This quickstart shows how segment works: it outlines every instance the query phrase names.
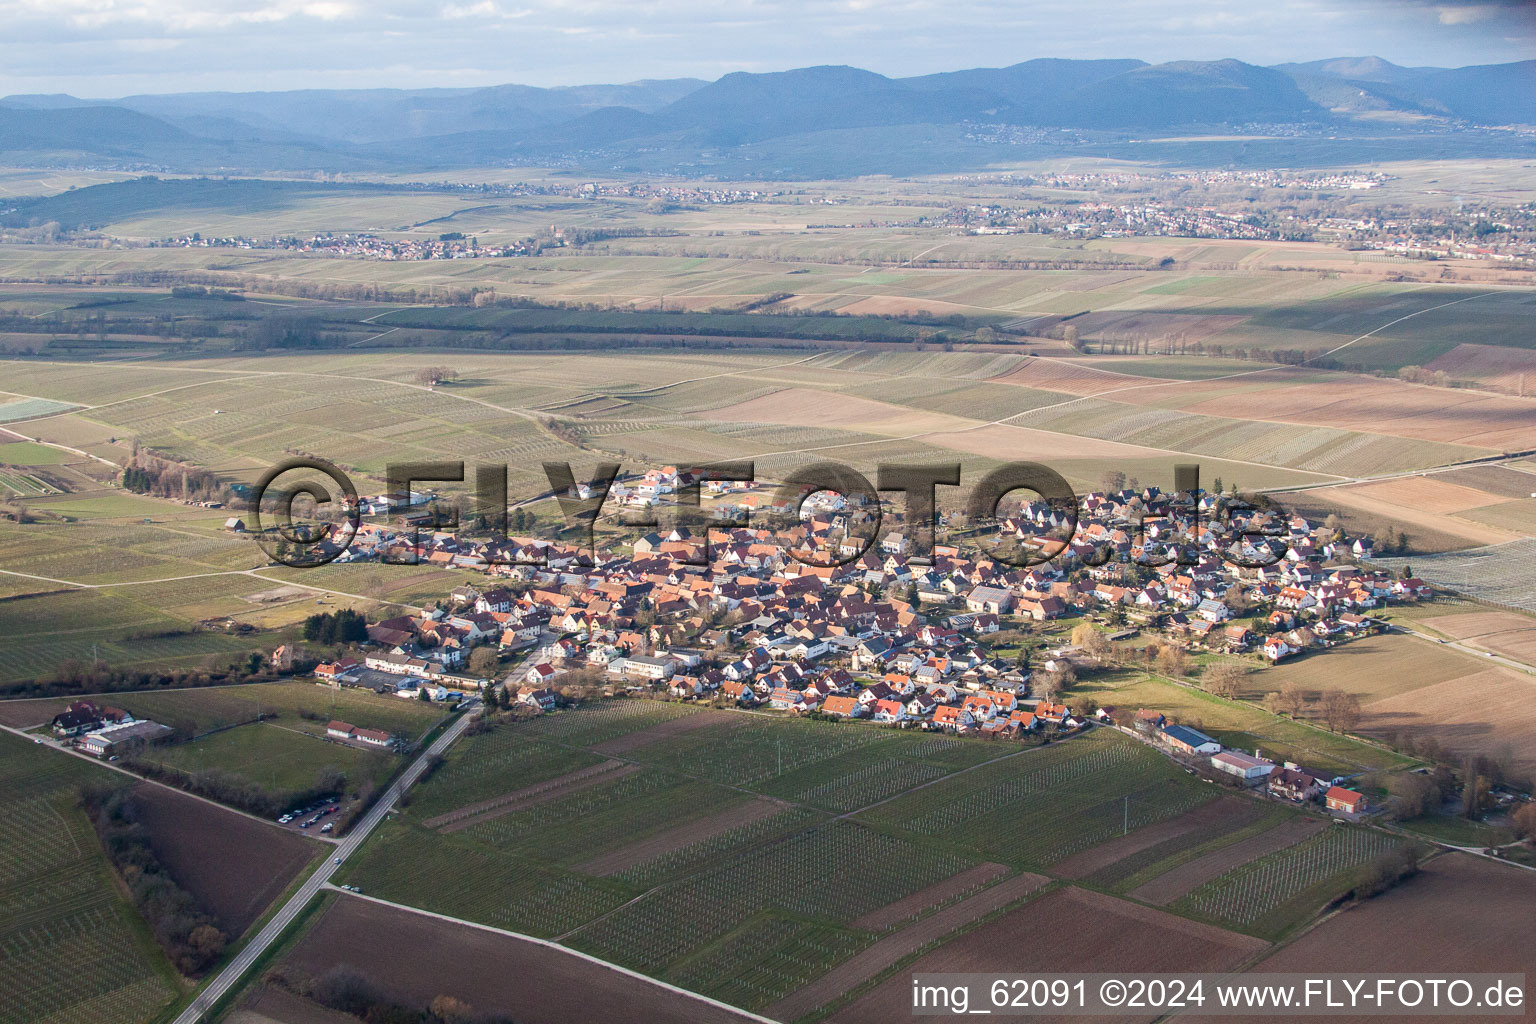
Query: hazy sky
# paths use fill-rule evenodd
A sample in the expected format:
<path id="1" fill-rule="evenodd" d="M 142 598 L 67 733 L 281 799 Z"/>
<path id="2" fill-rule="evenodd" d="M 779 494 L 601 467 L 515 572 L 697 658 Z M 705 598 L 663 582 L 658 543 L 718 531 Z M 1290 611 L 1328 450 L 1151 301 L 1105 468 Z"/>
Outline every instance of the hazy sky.
<path id="1" fill-rule="evenodd" d="M 687 76 L 711 79 L 735 70 L 765 71 L 819 64 L 851 64 L 895 76 L 1013 63 L 1035 57 L 1135 57 L 1150 61 L 1234 57 L 1259 64 L 1371 53 L 1402 64 L 1452 66 L 1536 58 L 1536 18 L 1525 0 L 835 0 L 0 0 L 0 93 L 65 92 L 91 97 L 194 90 L 269 90 L 311 87 L 413 87 L 499 84 L 562 85 Z"/>

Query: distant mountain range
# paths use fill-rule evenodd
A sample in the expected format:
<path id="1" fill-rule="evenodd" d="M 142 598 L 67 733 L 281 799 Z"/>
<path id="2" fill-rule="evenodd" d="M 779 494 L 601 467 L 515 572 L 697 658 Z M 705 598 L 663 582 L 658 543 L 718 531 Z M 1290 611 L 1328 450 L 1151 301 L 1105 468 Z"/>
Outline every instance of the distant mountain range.
<path id="1" fill-rule="evenodd" d="M 514 85 L 475 89 L 371 90 L 149 95 L 86 101 L 63 95 L 19 95 L 0 99 L 0 160 L 10 163 L 86 163 L 188 170 L 419 169 L 511 163 L 645 170 L 710 170 L 754 176 L 837 173 L 867 173 L 881 168 L 867 144 L 910 141 L 918 152 L 888 155 L 901 171 L 996 161 L 974 140 L 1001 127 L 1044 129 L 1055 142 L 1114 144 L 1132 137 L 1259 130 L 1258 126 L 1377 127 L 1420 133 L 1470 126 L 1536 125 L 1536 61 L 1455 69 L 1399 67 L 1374 56 L 1262 67 L 1237 61 L 1033 60 L 1010 66 L 895 79 L 850 67 L 826 66 L 763 74 L 733 73 L 713 82 L 679 79 L 547 89 Z"/>

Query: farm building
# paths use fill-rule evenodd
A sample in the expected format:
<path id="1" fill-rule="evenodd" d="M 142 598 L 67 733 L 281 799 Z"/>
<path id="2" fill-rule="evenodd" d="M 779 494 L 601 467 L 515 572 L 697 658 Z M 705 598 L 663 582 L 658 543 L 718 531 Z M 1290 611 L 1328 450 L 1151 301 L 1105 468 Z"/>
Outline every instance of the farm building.
<path id="1" fill-rule="evenodd" d="M 365 729 L 337 720 L 332 720 L 327 725 L 327 737 L 344 741 L 354 741 L 377 747 L 389 746 L 393 740 L 390 734 L 381 730 Z"/>
<path id="2" fill-rule="evenodd" d="M 1222 751 L 1211 756 L 1211 766 L 1217 770 L 1242 779 L 1248 782 L 1259 782 L 1267 778 L 1276 768 L 1273 762 L 1238 751 Z"/>
<path id="3" fill-rule="evenodd" d="M 1214 754 L 1222 750 L 1221 744 L 1213 738 L 1196 729 L 1180 725 L 1172 725 L 1164 728 L 1161 734 L 1164 741 L 1174 750 L 1186 754 Z"/>
<path id="4" fill-rule="evenodd" d="M 135 721 L 131 720 L 107 726 L 87 735 L 80 741 L 80 748 L 95 757 L 106 757 L 119 754 L 126 750 L 150 743 L 170 735 L 174 731 L 169 727 L 150 721 Z"/>
<path id="5" fill-rule="evenodd" d="M 1329 811 L 1339 811 L 1351 814 L 1358 813 L 1366 808 L 1365 795 L 1339 786 L 1333 786 L 1325 793 L 1325 805 Z"/>

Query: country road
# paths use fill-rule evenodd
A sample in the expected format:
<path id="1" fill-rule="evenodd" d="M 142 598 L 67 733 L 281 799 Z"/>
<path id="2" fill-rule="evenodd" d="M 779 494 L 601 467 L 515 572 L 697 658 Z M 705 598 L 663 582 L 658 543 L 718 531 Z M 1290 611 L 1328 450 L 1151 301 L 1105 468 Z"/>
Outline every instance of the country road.
<path id="1" fill-rule="evenodd" d="M 361 847 L 371 833 L 393 809 L 401 796 L 423 773 L 431 757 L 445 752 L 460 736 L 475 716 L 473 704 L 424 752 L 418 755 L 401 776 L 372 807 L 357 826 L 331 850 L 323 861 L 253 939 L 212 979 L 192 1003 L 174 1020 L 174 1024 L 196 1024 L 208 1009 L 239 984 L 248 970 L 272 945 L 330 879 L 341 864 Z"/>
<path id="2" fill-rule="evenodd" d="M 405 791 L 418 780 L 432 756 L 444 754 L 457 740 L 475 717 L 479 705 L 476 701 L 469 706 L 427 750 L 419 754 L 401 776 L 377 802 L 353 830 L 327 853 L 327 857 L 261 930 L 205 987 L 193 1002 L 173 1020 L 173 1024 L 194 1024 L 227 993 L 235 989 L 252 966 L 298 916 L 318 892 L 326 888 L 337 869 L 361 847 L 371 833 L 393 809 Z M 541 632 L 538 642 L 527 650 L 503 679 L 510 681 L 518 679 L 541 646 L 553 638 L 551 633 Z"/>
<path id="3" fill-rule="evenodd" d="M 1405 633 L 1428 642 L 1455 648 L 1461 652 L 1501 666 L 1528 674 L 1536 675 L 1536 667 L 1451 639 L 1446 639 L 1416 630 L 1398 623 L 1391 623 L 1391 631 Z"/>

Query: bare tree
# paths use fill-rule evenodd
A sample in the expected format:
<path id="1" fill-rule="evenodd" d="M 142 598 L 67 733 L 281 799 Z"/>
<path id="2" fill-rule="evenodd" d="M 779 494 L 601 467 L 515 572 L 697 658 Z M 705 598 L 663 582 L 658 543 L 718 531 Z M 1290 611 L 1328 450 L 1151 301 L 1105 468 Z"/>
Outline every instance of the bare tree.
<path id="1" fill-rule="evenodd" d="M 1334 688 L 1324 691 L 1321 696 L 1321 707 L 1324 722 L 1331 731 L 1346 731 L 1355 727 L 1358 723 L 1361 713 L 1360 701 L 1358 695 Z"/>
<path id="2" fill-rule="evenodd" d="M 1229 699 L 1236 699 L 1242 691 L 1245 682 L 1250 673 L 1245 667 L 1233 662 L 1220 662 L 1206 669 L 1203 677 L 1209 690 L 1216 695 Z"/>
<path id="3" fill-rule="evenodd" d="M 1161 648 L 1156 657 L 1157 670 L 1163 674 L 1175 677 L 1183 677 L 1187 672 L 1188 668 L 1187 657 L 1183 649 L 1172 645 Z"/>
<path id="4" fill-rule="evenodd" d="M 1298 682 L 1288 681 L 1282 685 L 1281 690 L 1271 696 L 1276 698 L 1272 709 L 1278 713 L 1287 713 L 1293 718 L 1298 717 L 1306 704 L 1306 691 Z"/>

